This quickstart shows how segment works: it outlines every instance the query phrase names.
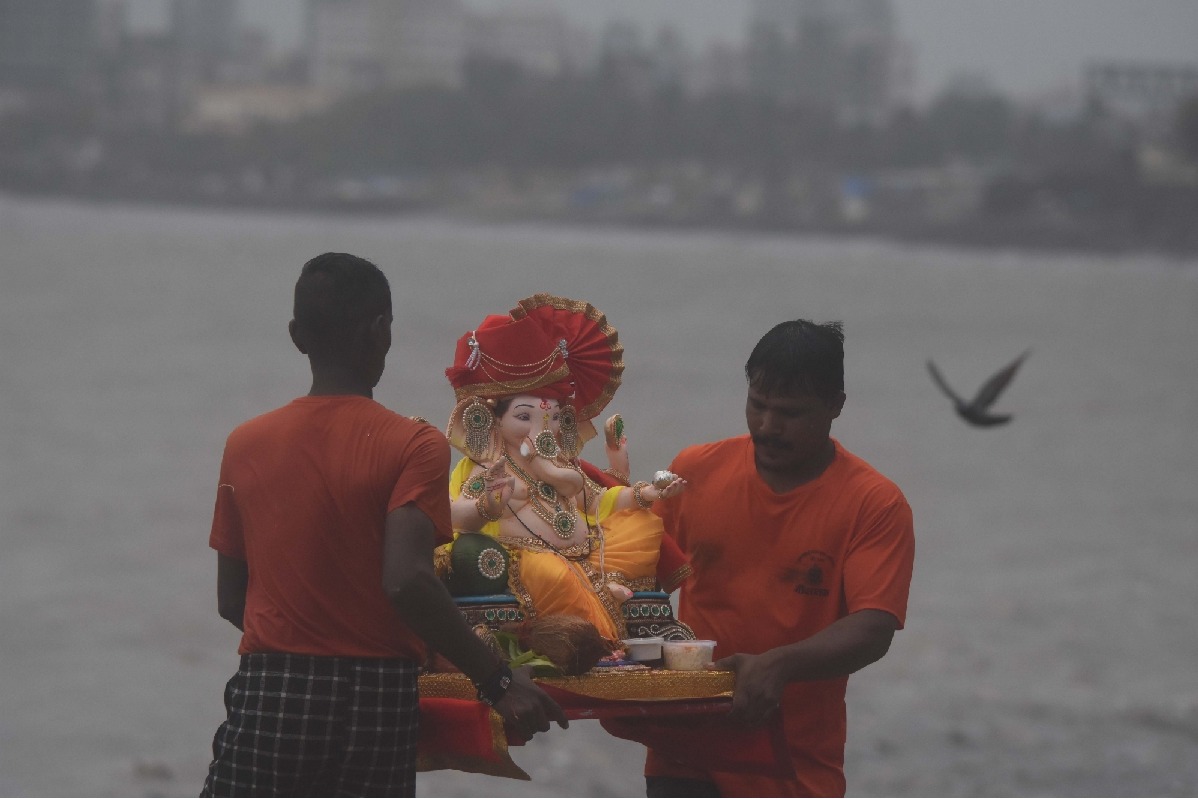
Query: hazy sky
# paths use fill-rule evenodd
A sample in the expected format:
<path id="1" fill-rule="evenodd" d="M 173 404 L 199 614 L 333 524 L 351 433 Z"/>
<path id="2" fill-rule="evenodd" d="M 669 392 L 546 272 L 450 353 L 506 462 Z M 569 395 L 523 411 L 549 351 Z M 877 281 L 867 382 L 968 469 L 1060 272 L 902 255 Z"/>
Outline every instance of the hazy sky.
<path id="1" fill-rule="evenodd" d="M 911 44 L 915 54 L 915 90 L 917 100 L 927 99 L 957 72 L 987 73 L 1001 91 L 1025 98 L 1076 84 L 1084 63 L 1094 59 L 1108 58 L 1198 63 L 1198 0 L 893 0 L 901 35 Z M 736 43 L 743 38 L 750 0 L 535 0 L 536 5 L 553 5 L 562 9 L 579 24 L 597 29 L 610 20 L 620 18 L 636 21 L 650 33 L 662 24 L 673 24 L 699 46 L 712 38 Z M 303 19 L 303 0 L 243 0 L 243 20 L 257 27 L 272 28 L 276 39 L 284 44 L 298 41 Z M 530 3 L 534 0 L 466 0 L 473 7 L 490 9 Z M 156 16 L 152 7 L 164 0 L 127 0 L 142 20 Z"/>

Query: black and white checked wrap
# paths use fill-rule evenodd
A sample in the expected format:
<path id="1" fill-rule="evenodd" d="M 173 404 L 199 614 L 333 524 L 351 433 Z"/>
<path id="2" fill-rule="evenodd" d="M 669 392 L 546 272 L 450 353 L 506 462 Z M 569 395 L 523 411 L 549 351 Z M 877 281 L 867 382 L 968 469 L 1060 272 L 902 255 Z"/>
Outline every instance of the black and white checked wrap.
<path id="1" fill-rule="evenodd" d="M 201 796 L 414 796 L 418 722 L 417 665 L 410 661 L 311 656 L 271 653 L 242 655 L 240 669 L 225 688 L 226 717 L 213 739 L 213 759 Z"/>

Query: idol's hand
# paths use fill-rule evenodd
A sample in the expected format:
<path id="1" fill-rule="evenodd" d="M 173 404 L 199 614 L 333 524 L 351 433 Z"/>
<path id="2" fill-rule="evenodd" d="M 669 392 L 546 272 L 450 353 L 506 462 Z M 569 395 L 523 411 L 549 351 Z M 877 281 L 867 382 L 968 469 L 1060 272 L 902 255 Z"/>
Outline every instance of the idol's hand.
<path id="1" fill-rule="evenodd" d="M 486 503 L 485 506 L 491 518 L 498 517 L 513 497 L 516 480 L 506 472 L 506 465 L 503 461 L 499 461 L 484 472 L 484 490 L 481 501 Z"/>
<path id="2" fill-rule="evenodd" d="M 689 484 L 686 480 L 675 475 L 673 480 L 661 487 L 652 484 L 646 487 L 642 491 L 642 495 L 644 499 L 650 502 L 672 498 L 681 494 L 688 488 Z"/>
<path id="3" fill-rule="evenodd" d="M 775 665 L 770 652 L 759 655 L 737 654 L 720 659 L 710 666 L 710 670 L 732 671 L 736 674 L 733 692 L 733 706 L 729 718 L 734 721 L 757 726 L 767 722 L 779 709 L 785 683 L 780 667 Z"/>
<path id="4" fill-rule="evenodd" d="M 606 472 L 627 486 L 630 482 L 630 460 L 627 448 L 627 438 L 625 434 L 625 426 L 621 416 L 617 414 L 608 418 L 604 426 L 605 449 L 609 466 Z"/>

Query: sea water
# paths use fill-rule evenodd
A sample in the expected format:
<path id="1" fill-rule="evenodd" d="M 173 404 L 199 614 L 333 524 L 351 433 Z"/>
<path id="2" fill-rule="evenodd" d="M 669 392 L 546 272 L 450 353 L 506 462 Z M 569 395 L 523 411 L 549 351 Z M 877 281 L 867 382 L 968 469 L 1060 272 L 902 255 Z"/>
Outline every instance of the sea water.
<path id="1" fill-rule="evenodd" d="M 844 321 L 847 402 L 833 435 L 900 484 L 915 511 L 917 557 L 908 620 L 885 659 L 852 677 L 849 693 L 848 785 L 851 795 L 1192 794 L 1198 784 L 1193 745 L 1198 735 L 1198 624 L 1198 274 L 1198 262 L 1153 256 L 974 251 L 858 240 L 729 233 L 486 225 L 443 218 L 346 218 L 93 205 L 0 198 L 0 446 L 0 612 L 4 689 L 0 694 L 0 795 L 194 795 L 203 781 L 225 681 L 235 670 L 238 633 L 215 614 L 215 559 L 207 540 L 223 438 L 239 422 L 307 391 L 309 372 L 287 337 L 292 288 L 302 262 L 323 251 L 345 250 L 374 260 L 391 278 L 395 308 L 394 345 L 375 397 L 392 408 L 443 424 L 454 401 L 444 374 L 459 335 L 535 292 L 587 300 L 606 313 L 625 348 L 624 384 L 608 409 L 626 419 L 634 474 L 650 475 L 686 445 L 744 431 L 744 359 L 773 323 L 796 317 Z M 532 784 L 441 771 L 419 777 L 420 795 L 643 795 L 640 746 L 606 736 L 595 722 L 579 721 L 512 751 Z M 929 358 L 963 394 L 1028 347 L 1033 351 L 996 409 L 1015 415 L 1011 425 L 983 431 L 965 426 L 927 376 Z"/>

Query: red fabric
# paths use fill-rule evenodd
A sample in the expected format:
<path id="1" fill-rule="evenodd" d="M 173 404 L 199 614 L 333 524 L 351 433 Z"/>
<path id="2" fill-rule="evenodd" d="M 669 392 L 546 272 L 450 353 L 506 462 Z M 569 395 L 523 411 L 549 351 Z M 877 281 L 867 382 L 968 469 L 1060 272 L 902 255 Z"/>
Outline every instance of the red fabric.
<path id="1" fill-rule="evenodd" d="M 658 746 L 683 762 L 697 766 L 716 764 L 729 771 L 779 776 L 788 776 L 791 772 L 779 721 L 769 726 L 752 728 L 728 725 L 723 718 L 730 708 L 730 699 L 635 702 L 594 699 L 542 684 L 543 689 L 557 701 L 570 721 L 596 719 L 612 735 L 644 744 Z M 486 773 L 499 773 L 493 764 L 510 763 L 507 747 L 523 745 L 526 741 L 508 730 L 505 741 L 493 739 L 489 708 L 474 700 L 429 698 L 420 700 L 421 723 L 418 760 L 423 770 L 446 768 Z"/>
<path id="2" fill-rule="evenodd" d="M 593 463 L 579 458 L 579 465 L 587 477 L 601 486 L 608 488 L 623 486 L 628 484 L 617 479 L 611 475 L 603 471 Z"/>
<path id="3" fill-rule="evenodd" d="M 690 481 L 689 491 L 655 508 L 692 562 L 696 574 L 680 590 L 679 618 L 692 627 L 698 637 L 717 640 L 716 659 L 739 652 L 756 654 L 809 637 L 845 615 L 863 609 L 880 609 L 904 623 L 914 552 L 911 510 L 896 485 L 837 443 L 835 459 L 821 477 L 778 496 L 756 475 L 750 438 L 744 436 L 687 449 L 676 458 L 670 469 Z M 848 678 L 788 685 L 783 700 L 787 745 L 798 776 L 793 780 L 773 780 L 692 769 L 669 759 L 663 752 L 650 750 L 646 774 L 714 778 L 725 795 L 840 795 L 844 794 L 843 759 L 846 725 L 844 696 Z"/>
<path id="4" fill-rule="evenodd" d="M 573 396 L 574 386 L 553 330 L 545 327 L 539 320 L 529 319 L 513 320 L 510 316 L 490 315 L 474 330 L 462 335 L 457 342 L 453 365 L 444 371 L 454 389 L 470 388 L 469 394 L 485 397 L 501 397 L 524 393 L 531 393 L 564 401 Z M 477 343 L 479 354 L 475 357 L 472 339 Z"/>
<path id="5" fill-rule="evenodd" d="M 776 715 L 767 726 L 755 727 L 733 726 L 722 718 L 727 712 L 727 705 L 718 713 L 701 715 L 683 714 L 646 719 L 624 716 L 601 718 L 601 725 L 609 734 L 645 745 L 672 762 L 697 770 L 717 769 L 724 772 L 778 779 L 792 778 L 795 774 L 787 753 L 781 717 Z"/>
<path id="6" fill-rule="evenodd" d="M 247 561 L 249 576 L 240 653 L 285 652 L 310 655 L 423 659 L 424 643 L 402 623 L 382 590 L 382 544 L 385 516 L 398 507 L 411 504 L 431 518 L 439 538 L 451 538 L 448 492 L 449 447 L 439 430 L 394 413 L 370 399 L 356 396 L 304 397 L 241 425 L 227 438 L 209 545 L 224 555 Z"/>
<path id="7" fill-rule="evenodd" d="M 617 479 L 611 475 L 603 471 L 593 463 L 579 458 L 579 463 L 581 468 L 588 478 L 605 488 L 609 488 L 623 486 L 628 484 Z"/>
<path id="8" fill-rule="evenodd" d="M 495 748 L 490 721 L 490 708 L 479 701 L 441 698 L 421 698 L 420 704 L 419 751 L 421 755 L 451 752 L 460 755 L 497 762 L 502 758 Z"/>
<path id="9" fill-rule="evenodd" d="M 669 532 L 668 527 L 661 540 L 660 551 L 657 569 L 657 579 L 663 590 L 671 593 L 681 585 L 688 577 L 689 573 L 680 576 L 680 570 L 689 565 L 689 560 Z"/>
<path id="10" fill-rule="evenodd" d="M 580 421 L 596 418 L 610 400 L 621 383 L 624 368 L 623 347 L 619 342 L 618 333 L 608 322 L 604 314 L 588 302 L 540 293 L 521 300 L 511 312 L 511 318 L 535 320 L 557 340 L 564 340 L 567 348 L 567 362 L 575 389 L 575 403 Z"/>

